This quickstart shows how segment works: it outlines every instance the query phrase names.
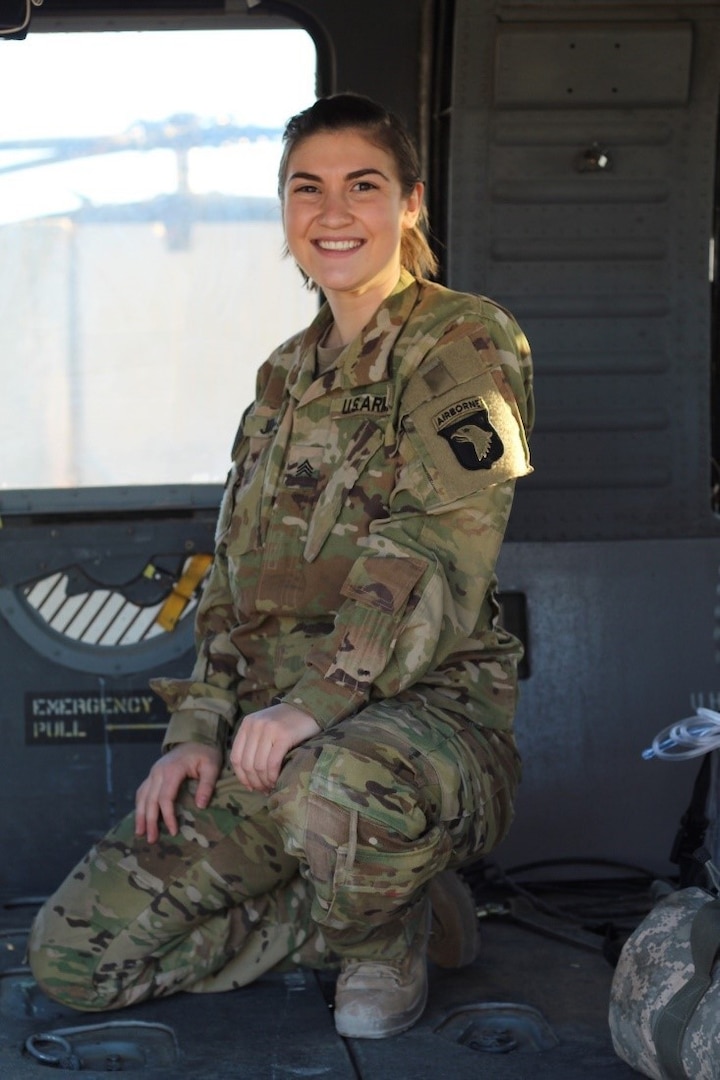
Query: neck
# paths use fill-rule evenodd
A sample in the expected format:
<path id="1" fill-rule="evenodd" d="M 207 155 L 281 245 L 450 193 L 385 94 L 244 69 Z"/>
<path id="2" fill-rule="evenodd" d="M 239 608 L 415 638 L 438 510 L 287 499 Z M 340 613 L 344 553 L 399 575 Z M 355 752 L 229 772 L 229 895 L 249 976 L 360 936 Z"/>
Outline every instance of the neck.
<path id="1" fill-rule="evenodd" d="M 324 343 L 330 347 L 346 345 L 354 339 L 370 321 L 377 310 L 386 298 L 392 293 L 399 279 L 399 272 L 398 277 L 387 283 L 380 289 L 370 289 L 362 293 L 326 292 L 326 297 L 333 316 L 334 322 Z"/>

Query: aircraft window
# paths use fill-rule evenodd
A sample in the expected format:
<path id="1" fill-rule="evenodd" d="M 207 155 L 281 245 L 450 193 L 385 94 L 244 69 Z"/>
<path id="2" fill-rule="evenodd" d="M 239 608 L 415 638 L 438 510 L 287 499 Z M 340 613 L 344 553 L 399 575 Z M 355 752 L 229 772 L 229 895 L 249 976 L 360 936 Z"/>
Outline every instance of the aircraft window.
<path id="1" fill-rule="evenodd" d="M 315 100 L 316 52 L 311 37 L 300 29 L 37 34 L 0 45 L 0 93 L 9 106 L 0 121 L 0 347 L 3 377 L 0 418 L 5 449 L 0 464 L 0 488 L 17 489 L 221 482 L 226 478 L 231 443 L 242 411 L 253 397 L 256 370 L 272 348 L 311 320 L 317 305 L 290 259 L 282 259 L 283 242 L 276 183 L 281 128 L 288 117 Z"/>

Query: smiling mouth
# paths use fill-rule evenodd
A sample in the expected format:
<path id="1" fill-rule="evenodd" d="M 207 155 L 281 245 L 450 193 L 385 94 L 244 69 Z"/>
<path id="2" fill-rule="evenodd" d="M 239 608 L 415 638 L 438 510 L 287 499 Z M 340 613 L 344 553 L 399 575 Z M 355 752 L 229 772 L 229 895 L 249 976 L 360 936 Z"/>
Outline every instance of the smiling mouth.
<path id="1" fill-rule="evenodd" d="M 321 239 L 313 242 L 320 250 L 327 251 L 336 251 L 343 252 L 355 250 L 362 246 L 363 241 L 359 240 L 331 240 Z"/>

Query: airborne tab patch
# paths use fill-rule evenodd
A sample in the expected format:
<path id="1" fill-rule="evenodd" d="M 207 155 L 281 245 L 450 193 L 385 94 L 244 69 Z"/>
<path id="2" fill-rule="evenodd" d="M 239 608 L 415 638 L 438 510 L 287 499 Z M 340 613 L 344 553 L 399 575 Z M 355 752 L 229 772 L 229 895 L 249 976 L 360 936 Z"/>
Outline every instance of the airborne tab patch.
<path id="1" fill-rule="evenodd" d="M 488 469 L 501 458 L 504 452 L 503 442 L 491 422 L 486 404 L 480 397 L 473 397 L 455 403 L 434 416 L 433 421 L 438 435 L 446 439 L 460 465 L 465 469 L 473 470 Z"/>

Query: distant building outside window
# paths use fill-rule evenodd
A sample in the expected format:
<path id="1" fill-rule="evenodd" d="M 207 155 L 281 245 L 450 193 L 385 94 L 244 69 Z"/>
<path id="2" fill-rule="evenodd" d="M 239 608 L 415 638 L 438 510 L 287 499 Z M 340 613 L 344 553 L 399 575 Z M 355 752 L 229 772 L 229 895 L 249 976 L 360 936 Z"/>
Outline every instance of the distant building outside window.
<path id="1" fill-rule="evenodd" d="M 314 101 L 316 57 L 312 39 L 301 29 L 39 34 L 1 45 L 0 93 L 9 106 L 0 121 L 0 363 L 2 371 L 0 489 L 208 483 L 224 481 L 237 423 L 253 396 L 256 371 L 273 347 L 309 322 L 318 306 L 291 260 L 282 257 L 283 240 L 276 178 L 281 130 L 288 117 Z"/>

